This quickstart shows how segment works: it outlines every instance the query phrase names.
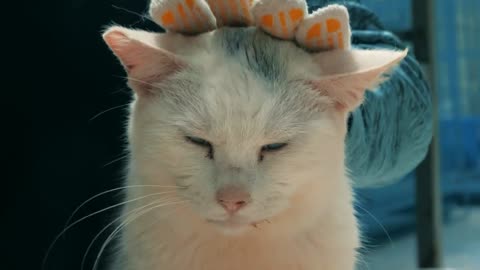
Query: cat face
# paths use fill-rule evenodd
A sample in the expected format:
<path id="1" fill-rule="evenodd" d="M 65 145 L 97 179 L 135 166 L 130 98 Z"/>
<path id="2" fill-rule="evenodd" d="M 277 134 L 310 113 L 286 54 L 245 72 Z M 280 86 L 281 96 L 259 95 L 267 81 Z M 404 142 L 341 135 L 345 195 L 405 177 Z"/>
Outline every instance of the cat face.
<path id="1" fill-rule="evenodd" d="M 156 100 L 138 101 L 136 114 L 133 120 L 134 146 L 137 154 L 156 162 L 148 170 L 166 170 L 177 186 L 186 187 L 179 190 L 179 196 L 190 201 L 196 213 L 211 223 L 229 230 L 269 219 L 288 207 L 292 195 L 298 187 L 325 174 L 318 168 L 325 166 L 324 171 L 342 164 L 344 128 L 343 119 L 331 111 L 334 105 L 327 99 L 298 82 L 281 82 L 269 83 L 232 61 L 225 59 L 223 64 L 206 69 L 204 74 L 198 75 L 186 73 L 171 81 L 168 85 L 181 85 L 182 88 L 166 86 L 163 93 Z M 219 197 L 223 190 L 225 203 L 240 204 L 241 208 L 229 212 Z M 287 93 L 294 90 L 297 94 Z M 337 171 L 343 172 L 340 166 Z"/>
<path id="2" fill-rule="evenodd" d="M 314 199 L 318 212 L 327 202 L 336 183 L 345 175 L 344 156 L 345 120 L 348 112 L 360 104 L 365 89 L 377 83 L 381 74 L 386 71 L 405 54 L 380 50 L 377 56 L 365 51 L 356 55 L 343 52 L 324 53 L 314 57 L 289 42 L 275 40 L 252 28 L 223 29 L 195 37 L 186 37 L 174 34 L 158 35 L 115 27 L 105 34 L 105 39 L 124 65 L 130 77 L 129 83 L 136 94 L 132 107 L 129 132 L 133 177 L 142 184 L 174 185 L 180 187 L 175 195 L 187 201 L 193 216 L 225 232 L 239 232 L 265 221 L 273 220 L 278 216 Z M 304 189 L 311 189 L 316 192 L 310 196 Z M 385 58 L 380 60 L 371 60 L 376 56 Z"/>

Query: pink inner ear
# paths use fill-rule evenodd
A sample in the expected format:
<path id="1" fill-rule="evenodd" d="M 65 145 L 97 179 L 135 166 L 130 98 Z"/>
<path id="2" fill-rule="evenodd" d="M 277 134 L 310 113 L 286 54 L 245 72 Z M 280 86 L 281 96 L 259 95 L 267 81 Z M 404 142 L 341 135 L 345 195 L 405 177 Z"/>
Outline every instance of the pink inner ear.
<path id="1" fill-rule="evenodd" d="M 320 69 L 322 74 L 319 79 L 312 82 L 315 88 L 323 92 L 333 100 L 336 104 L 337 109 L 346 110 L 353 110 L 362 103 L 364 96 L 366 90 L 372 90 L 384 80 L 384 75 L 393 69 L 407 54 L 407 50 L 402 51 L 382 50 L 352 50 L 348 51 L 335 51 L 316 54 L 315 63 Z"/>
<path id="2" fill-rule="evenodd" d="M 135 91 L 144 91 L 153 92 L 153 84 L 162 80 L 183 68 L 185 66 L 173 54 L 159 48 L 154 47 L 148 43 L 152 40 L 145 41 L 138 39 L 141 35 L 136 31 L 118 27 L 114 27 L 103 35 L 104 40 L 119 59 L 128 73 L 129 83 Z M 143 36 L 154 35 L 146 32 L 142 32 Z"/>
<path id="3" fill-rule="evenodd" d="M 317 88 L 323 91 L 334 100 L 337 109 L 346 110 L 353 110 L 363 102 L 364 95 L 366 90 L 374 88 L 377 84 L 381 82 L 380 78 L 382 74 L 382 70 L 373 70 L 365 73 L 353 74 L 331 78 L 321 80 L 315 83 Z"/>
<path id="4" fill-rule="evenodd" d="M 391 66 L 385 66 L 367 71 L 324 78 L 317 81 L 311 81 L 311 85 L 331 98 L 335 103 L 336 109 L 344 111 L 351 111 L 360 105 L 363 101 L 366 90 L 372 90 L 383 81 L 383 74 L 388 71 Z"/>

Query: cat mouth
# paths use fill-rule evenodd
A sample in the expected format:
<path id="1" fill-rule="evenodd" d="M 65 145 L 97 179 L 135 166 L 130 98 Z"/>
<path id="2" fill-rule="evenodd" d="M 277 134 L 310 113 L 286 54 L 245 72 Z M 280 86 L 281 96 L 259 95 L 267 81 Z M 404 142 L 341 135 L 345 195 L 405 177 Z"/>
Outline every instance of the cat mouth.
<path id="1" fill-rule="evenodd" d="M 208 220 L 206 221 L 212 224 L 217 225 L 224 227 L 228 227 L 232 228 L 239 227 L 243 227 L 248 225 L 250 224 L 246 222 L 242 222 L 234 219 L 229 219 L 225 220 Z"/>
<path id="2" fill-rule="evenodd" d="M 261 224 L 270 223 L 270 221 L 265 219 L 265 220 L 250 222 L 252 221 L 243 221 L 238 219 L 232 218 L 228 218 L 230 219 L 222 220 L 217 220 L 207 219 L 207 222 L 221 227 L 234 229 L 235 228 L 241 228 L 250 226 L 256 228 L 258 228 Z"/>

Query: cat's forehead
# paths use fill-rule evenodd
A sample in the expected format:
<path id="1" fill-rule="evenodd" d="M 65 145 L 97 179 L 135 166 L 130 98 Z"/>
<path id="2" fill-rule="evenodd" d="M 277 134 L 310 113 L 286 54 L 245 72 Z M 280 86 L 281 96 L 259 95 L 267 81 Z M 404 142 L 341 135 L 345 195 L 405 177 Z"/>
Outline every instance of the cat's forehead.
<path id="1" fill-rule="evenodd" d="M 285 87 L 290 87 L 292 82 L 300 79 L 299 75 L 304 67 L 301 63 L 307 64 L 307 54 L 291 42 L 278 40 L 253 27 L 223 28 L 215 31 L 205 37 L 207 41 L 200 41 L 206 45 L 198 47 L 197 52 L 187 61 L 192 61 L 194 66 L 199 67 L 196 71 L 201 75 L 203 85 L 207 88 L 215 88 L 217 98 L 237 96 L 238 99 L 246 102 L 257 103 L 263 99 L 269 99 L 276 95 L 297 95 L 293 92 L 285 92 Z"/>
<path id="2" fill-rule="evenodd" d="M 215 32 L 213 36 L 213 47 L 218 47 L 221 53 L 225 55 L 226 61 L 234 61 L 238 63 L 244 68 L 252 72 L 268 81 L 277 81 L 286 77 L 288 70 L 288 63 L 286 60 L 291 50 L 296 51 L 296 48 L 290 44 L 273 39 L 263 32 L 255 28 L 245 28 L 231 29 L 227 28 Z"/>
<path id="3" fill-rule="evenodd" d="M 221 140 L 227 138 L 232 142 L 255 138 L 263 139 L 286 139 L 297 133 L 304 132 L 308 121 L 315 117 L 320 108 L 318 105 L 322 102 L 322 97 L 315 96 L 315 92 L 309 90 L 307 86 L 300 83 L 282 79 L 271 80 L 249 69 L 245 69 L 242 65 L 228 63 L 223 66 L 210 69 L 208 74 L 184 75 L 189 76 L 190 82 L 177 84 L 163 98 L 171 101 L 169 105 L 172 110 L 175 120 L 182 119 L 177 124 L 181 125 L 182 129 L 196 132 L 200 135 L 207 134 Z M 325 99 L 325 105 L 329 102 Z"/>
<path id="4" fill-rule="evenodd" d="M 308 94 L 307 87 L 295 80 L 295 72 L 302 72 L 302 66 L 294 66 L 307 54 L 290 42 L 277 40 L 254 28 L 223 28 L 193 39 L 191 44 L 181 52 L 186 60 L 193 64 L 194 68 L 188 73 L 184 74 L 189 83 L 182 82 L 183 90 L 178 87 L 169 93 L 176 96 L 175 111 L 186 121 L 181 121 L 185 127 L 228 136 L 232 136 L 227 133 L 243 134 L 248 137 L 266 134 L 273 136 L 288 136 L 288 133 L 299 131 L 317 107 L 313 104 L 312 97 Z"/>
<path id="5" fill-rule="evenodd" d="M 308 53 L 298 47 L 294 42 L 281 40 L 272 37 L 255 27 L 242 27 L 232 28 L 226 27 L 211 32 L 195 36 L 186 36 L 173 33 L 168 33 L 160 37 L 158 45 L 184 58 L 188 62 L 208 68 L 212 68 L 211 65 L 221 66 L 231 63 L 237 63 L 243 68 L 252 72 L 259 76 L 263 76 L 265 80 L 276 81 L 285 78 L 295 70 L 297 66 L 307 65 L 311 58 Z"/>

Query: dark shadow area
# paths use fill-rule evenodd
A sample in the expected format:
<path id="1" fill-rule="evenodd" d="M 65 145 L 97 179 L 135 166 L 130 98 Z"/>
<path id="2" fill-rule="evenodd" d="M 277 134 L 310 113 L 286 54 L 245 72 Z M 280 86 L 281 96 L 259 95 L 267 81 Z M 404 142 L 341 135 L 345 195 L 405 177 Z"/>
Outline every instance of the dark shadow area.
<path id="1" fill-rule="evenodd" d="M 48 2 L 23 3 L 21 18 L 11 19 L 17 21 L 24 19 L 12 30 L 13 52 L 4 51 L 9 59 L 13 55 L 12 76 L 8 76 L 13 82 L 5 88 L 12 96 L 3 101 L 8 104 L 7 127 L 7 175 L 1 179 L 8 184 L 3 188 L 2 227 L 4 234 L 2 241 L 3 256 L 2 269 L 39 269 L 48 247 L 76 207 L 90 197 L 100 192 L 119 186 L 122 180 L 125 110 L 130 98 L 130 90 L 126 89 L 123 70 L 101 39 L 101 31 L 105 26 L 116 23 L 126 26 L 157 30 L 157 26 L 140 16 L 146 10 L 147 0 L 128 1 L 69 0 Z M 57 242 L 48 258 L 46 269 L 53 270 L 78 269 L 87 247 L 98 232 L 110 222 L 109 217 L 115 212 L 107 211 L 82 222 L 70 230 Z M 75 220 L 120 200 L 117 192 L 97 199 L 77 213 Z M 87 259 L 90 264 L 98 251 L 97 244 Z M 106 235 L 97 241 L 102 244 Z"/>

